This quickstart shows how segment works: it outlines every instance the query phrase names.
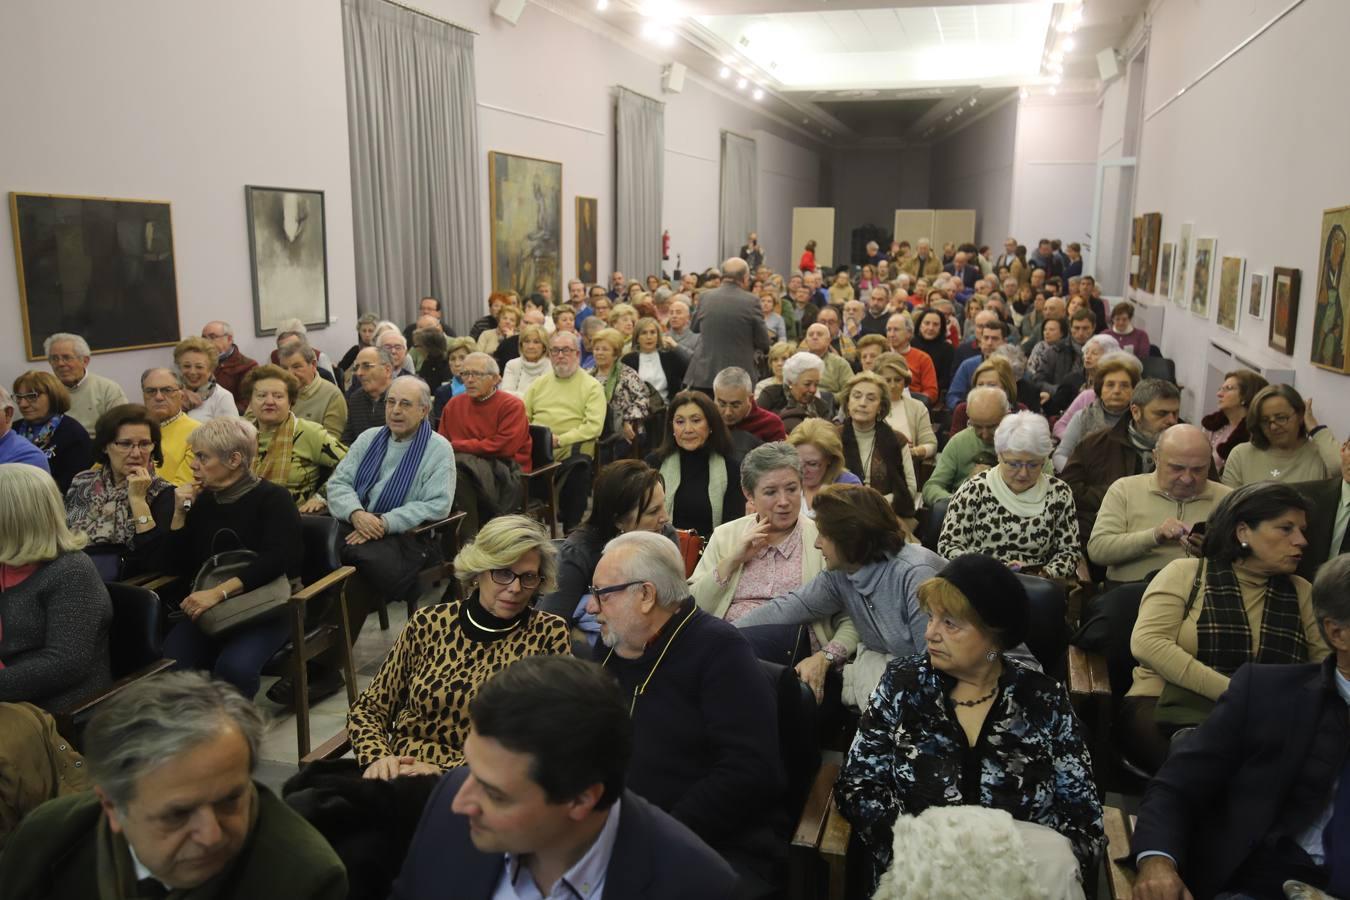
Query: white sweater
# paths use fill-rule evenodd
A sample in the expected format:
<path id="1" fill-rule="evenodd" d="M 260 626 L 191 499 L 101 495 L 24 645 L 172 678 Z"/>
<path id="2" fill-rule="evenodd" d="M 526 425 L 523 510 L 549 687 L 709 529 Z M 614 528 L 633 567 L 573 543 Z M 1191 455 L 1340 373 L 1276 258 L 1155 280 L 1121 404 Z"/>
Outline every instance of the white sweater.
<path id="1" fill-rule="evenodd" d="M 522 357 L 517 357 L 507 362 L 502 378 L 501 389 L 517 397 L 522 397 L 532 382 L 550 370 L 550 360 L 546 357 L 532 363 L 527 361 Z"/>

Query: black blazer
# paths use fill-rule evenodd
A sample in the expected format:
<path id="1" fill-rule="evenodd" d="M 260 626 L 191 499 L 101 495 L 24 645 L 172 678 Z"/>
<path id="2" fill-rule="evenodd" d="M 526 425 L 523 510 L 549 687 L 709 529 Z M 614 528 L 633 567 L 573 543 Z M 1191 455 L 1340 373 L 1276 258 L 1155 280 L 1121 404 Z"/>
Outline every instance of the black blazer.
<path id="1" fill-rule="evenodd" d="M 1178 746 L 1146 789 L 1130 848 L 1135 859 L 1143 851 L 1162 851 L 1174 857 L 1188 889 L 1199 900 L 1219 893 L 1275 825 L 1308 756 L 1326 702 L 1345 704 L 1334 689 L 1334 654 L 1321 664 L 1244 665 L 1235 673 L 1228 688 L 1204 723 Z"/>
<path id="2" fill-rule="evenodd" d="M 1296 574 L 1312 582 L 1317 571 L 1323 563 L 1339 554 L 1339 548 L 1330 547 L 1335 524 L 1335 519 L 1341 500 L 1342 478 L 1334 478 L 1325 480 L 1297 483 L 1293 487 L 1311 502 L 1312 508 L 1308 516 L 1308 527 L 1306 536 L 1308 543 Z"/>
<path id="3" fill-rule="evenodd" d="M 606 874 L 602 900 L 683 900 L 687 898 L 732 898 L 738 880 L 729 866 L 685 826 L 629 790 L 622 797 L 618 832 Z M 469 774 L 466 767 L 447 772 L 428 801 L 400 873 L 392 889 L 391 900 L 422 900 L 435 897 L 450 900 L 491 900 L 505 864 L 504 854 L 478 852 L 470 838 L 467 818 L 451 811 L 451 801 Z"/>
<path id="4" fill-rule="evenodd" d="M 667 383 L 666 401 L 671 401 L 682 388 L 689 361 L 685 355 L 676 350 L 664 350 L 657 351 Z M 623 356 L 621 361 L 635 371 L 639 371 L 639 353 L 635 351 Z M 755 377 L 752 371 L 751 378 Z"/>

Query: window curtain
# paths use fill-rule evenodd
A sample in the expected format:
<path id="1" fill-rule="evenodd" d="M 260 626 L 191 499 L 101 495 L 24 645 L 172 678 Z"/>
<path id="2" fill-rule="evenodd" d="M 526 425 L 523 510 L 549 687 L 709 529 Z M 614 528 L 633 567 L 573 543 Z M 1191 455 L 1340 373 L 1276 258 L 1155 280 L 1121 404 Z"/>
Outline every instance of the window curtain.
<path id="1" fill-rule="evenodd" d="M 632 280 L 642 280 L 646 275 L 662 273 L 662 204 L 664 157 L 664 104 L 621 87 L 618 91 L 616 111 L 616 254 L 616 268 Z"/>
<path id="2" fill-rule="evenodd" d="M 358 309 L 401 324 L 412 320 L 422 296 L 440 299 L 445 323 L 463 335 L 482 311 L 482 291 L 477 124 L 473 37 L 470 32 L 379 0 L 342 0 Z"/>
<path id="3" fill-rule="evenodd" d="M 757 146 L 754 140 L 724 130 L 721 134 L 721 163 L 719 225 L 721 255 L 717 263 L 738 255 L 750 232 L 757 230 Z"/>

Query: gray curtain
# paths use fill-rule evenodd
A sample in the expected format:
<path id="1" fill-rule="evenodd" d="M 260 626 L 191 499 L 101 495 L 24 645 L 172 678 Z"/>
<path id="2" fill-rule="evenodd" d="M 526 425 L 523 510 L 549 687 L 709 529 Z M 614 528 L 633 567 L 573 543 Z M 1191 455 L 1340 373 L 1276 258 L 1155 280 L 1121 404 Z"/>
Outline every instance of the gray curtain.
<path id="1" fill-rule="evenodd" d="M 721 161 L 719 227 L 721 255 L 718 262 L 738 255 L 750 232 L 757 230 L 757 146 L 755 141 L 724 130 L 721 134 Z"/>
<path id="2" fill-rule="evenodd" d="M 662 208 L 664 153 L 664 104 L 619 86 L 616 110 L 616 255 L 616 268 L 630 279 L 640 280 L 649 274 L 660 274 L 662 270 Z"/>
<path id="3" fill-rule="evenodd" d="M 423 295 L 441 299 L 444 320 L 460 334 L 466 334 L 483 307 L 479 215 L 478 146 L 473 36 L 470 32 L 378 0 L 342 0 L 353 205 L 357 308 L 401 324 L 411 320 Z"/>

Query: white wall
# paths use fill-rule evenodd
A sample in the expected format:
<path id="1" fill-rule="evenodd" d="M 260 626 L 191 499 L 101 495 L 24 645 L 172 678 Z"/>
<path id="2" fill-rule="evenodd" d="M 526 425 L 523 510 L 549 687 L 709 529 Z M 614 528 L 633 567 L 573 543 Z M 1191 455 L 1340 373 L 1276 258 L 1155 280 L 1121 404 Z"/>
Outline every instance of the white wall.
<path id="1" fill-rule="evenodd" d="M 0 84 L 4 85 L 4 142 L 0 190 L 152 199 L 171 201 L 181 328 L 195 334 L 208 319 L 230 320 L 245 351 L 256 357 L 271 351 L 271 338 L 254 338 L 244 184 L 298 187 L 325 191 L 331 328 L 312 334 L 315 345 L 339 355 L 354 341 L 355 303 L 347 124 L 340 8 L 334 0 L 243 0 L 211 5 L 160 0 L 113 4 L 53 0 L 44 4 L 0 3 L 0 32 L 9 37 L 0 56 Z M 6 214 L 0 227 L 0 383 L 7 385 L 26 367 L 10 219 Z M 135 399 L 141 370 L 167 361 L 167 349 L 100 354 L 91 367 L 119 381 Z"/>
<path id="2" fill-rule="evenodd" d="M 853 229 L 866 225 L 877 225 L 889 233 L 893 227 L 895 209 L 930 209 L 930 147 L 924 146 L 895 150 L 844 149 L 835 152 L 832 159 L 830 193 L 827 204 L 835 206 L 835 264 L 862 261 L 849 259 Z"/>
<path id="3" fill-rule="evenodd" d="M 1163 0 L 1153 10 L 1135 212 L 1161 211 L 1163 242 L 1175 242 L 1182 222 L 1194 221 L 1196 237 L 1216 237 L 1218 254 L 1246 257 L 1249 271 L 1269 271 L 1276 265 L 1300 268 L 1303 282 L 1293 358 L 1296 389 L 1314 400 L 1318 417 L 1343 439 L 1350 430 L 1350 405 L 1344 401 L 1350 378 L 1310 366 L 1309 359 L 1322 209 L 1350 204 L 1350 170 L 1346 168 L 1344 148 L 1350 144 L 1350 117 L 1326 114 L 1341 80 L 1344 37 L 1350 33 L 1350 5 L 1342 0 L 1308 0 L 1165 108 L 1161 105 L 1289 5 L 1287 0 Z M 1269 364 L 1288 364 L 1290 358 L 1267 348 L 1267 323 L 1242 315 L 1238 335 L 1223 331 L 1212 321 L 1216 304 L 1212 302 L 1209 322 L 1169 304 L 1162 341 L 1164 352 L 1178 362 L 1178 379 L 1188 386 L 1185 410 L 1194 415 L 1215 406 L 1213 397 L 1195 395 L 1205 376 L 1204 347 L 1212 340 Z"/>
<path id="4" fill-rule="evenodd" d="M 1102 117 L 1094 94 L 1076 93 L 1056 96 L 1037 94 L 1020 101 L 1015 142 L 1010 225 L 1010 233 L 1032 250 L 1040 237 L 1058 238 L 1068 242 L 1088 243 L 1096 173 L 1097 145 Z M 984 235 L 991 248 L 1001 248 L 1001 241 L 996 235 Z"/>
<path id="5" fill-rule="evenodd" d="M 930 202 L 935 209 L 973 209 L 977 210 L 976 243 L 999 247 L 1009 233 L 1018 111 L 1018 104 L 1015 100 L 1005 103 L 967 127 L 934 146 L 932 153 L 932 179 Z"/>

